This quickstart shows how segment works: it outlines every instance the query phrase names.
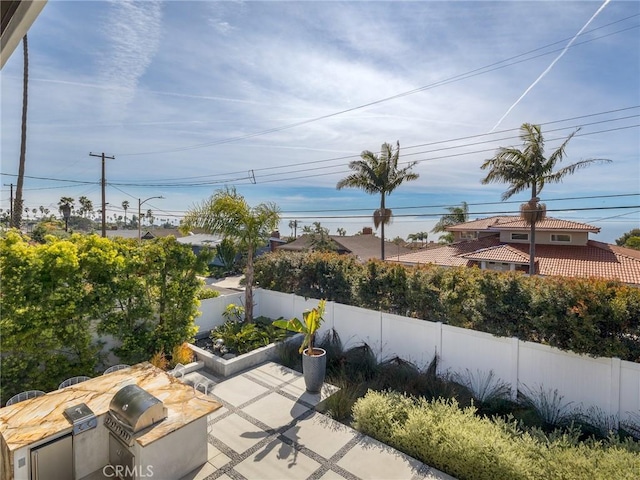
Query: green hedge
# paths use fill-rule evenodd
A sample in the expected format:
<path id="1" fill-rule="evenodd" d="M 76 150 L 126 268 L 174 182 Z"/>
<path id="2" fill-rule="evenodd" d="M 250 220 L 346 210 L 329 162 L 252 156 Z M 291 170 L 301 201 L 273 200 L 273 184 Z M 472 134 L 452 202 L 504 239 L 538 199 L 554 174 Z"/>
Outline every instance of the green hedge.
<path id="1" fill-rule="evenodd" d="M 262 288 L 314 298 L 323 298 L 345 304 L 418 318 L 486 332 L 501 336 L 515 336 L 523 340 L 543 343 L 563 349 L 596 356 L 614 356 L 637 363 L 640 359 L 640 289 L 617 282 L 603 280 L 553 277 L 530 277 L 514 272 L 502 273 L 464 267 L 444 268 L 431 265 L 411 267 L 377 261 L 360 264 L 352 256 L 308 252 L 302 253 L 281 252 L 260 257 L 255 264 L 255 283 Z"/>
<path id="2" fill-rule="evenodd" d="M 572 480 L 584 479 L 621 480 L 640 478 L 640 455 L 617 440 L 581 442 L 567 434 L 550 437 L 523 432 L 513 423 L 476 416 L 474 407 L 461 409 L 454 400 L 427 400 L 410 398 L 397 393 L 369 392 L 355 403 L 353 410 L 355 428 L 427 464 L 463 480 L 523 479 Z"/>

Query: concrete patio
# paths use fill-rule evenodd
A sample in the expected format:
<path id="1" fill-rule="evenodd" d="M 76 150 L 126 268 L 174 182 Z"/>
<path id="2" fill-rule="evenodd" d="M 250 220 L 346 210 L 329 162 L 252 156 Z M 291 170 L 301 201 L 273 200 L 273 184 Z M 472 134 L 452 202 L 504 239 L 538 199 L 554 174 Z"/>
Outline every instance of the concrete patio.
<path id="1" fill-rule="evenodd" d="M 306 392 L 302 375 L 285 367 L 269 362 L 230 378 L 218 379 L 203 369 L 185 375 L 184 381 L 197 386 L 198 390 L 214 397 L 224 406 L 208 417 L 209 462 L 181 479 L 185 480 L 242 479 L 254 480 L 313 479 L 389 479 L 408 480 L 453 478 L 325 416 L 314 411 L 314 407 L 337 389 L 327 384 L 319 395 Z"/>

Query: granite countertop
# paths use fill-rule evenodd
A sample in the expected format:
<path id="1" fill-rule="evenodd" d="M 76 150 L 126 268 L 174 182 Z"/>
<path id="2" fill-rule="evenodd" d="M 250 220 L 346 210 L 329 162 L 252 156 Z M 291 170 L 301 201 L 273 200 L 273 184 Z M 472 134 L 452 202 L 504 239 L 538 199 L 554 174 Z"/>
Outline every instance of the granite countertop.
<path id="1" fill-rule="evenodd" d="M 63 413 L 66 408 L 83 402 L 99 417 L 107 413 L 111 399 L 118 390 L 128 384 L 135 383 L 165 403 L 169 416 L 137 438 L 138 445 L 145 446 L 162 437 L 220 408 L 221 404 L 188 386 L 172 376 L 148 363 L 142 363 L 128 368 L 97 377 L 87 381 L 0 409 L 0 432 L 3 442 L 3 450 L 11 452 L 49 437 L 66 433 L 72 431 L 72 426 Z"/>

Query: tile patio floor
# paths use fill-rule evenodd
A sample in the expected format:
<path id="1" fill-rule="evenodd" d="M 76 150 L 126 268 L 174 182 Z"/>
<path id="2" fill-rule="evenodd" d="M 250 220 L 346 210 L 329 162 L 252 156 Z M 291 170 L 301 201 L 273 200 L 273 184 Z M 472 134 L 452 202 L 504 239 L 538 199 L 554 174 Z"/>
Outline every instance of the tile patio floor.
<path id="1" fill-rule="evenodd" d="M 197 385 L 199 390 L 215 397 L 224 406 L 208 417 L 209 460 L 201 467 L 180 480 L 246 479 L 251 480 L 374 479 L 389 480 L 453 479 L 447 475 L 314 411 L 314 406 L 337 389 L 327 384 L 320 395 L 306 392 L 301 374 L 274 363 L 267 363 L 230 378 L 218 379 L 202 369 L 185 375 L 185 382 Z"/>

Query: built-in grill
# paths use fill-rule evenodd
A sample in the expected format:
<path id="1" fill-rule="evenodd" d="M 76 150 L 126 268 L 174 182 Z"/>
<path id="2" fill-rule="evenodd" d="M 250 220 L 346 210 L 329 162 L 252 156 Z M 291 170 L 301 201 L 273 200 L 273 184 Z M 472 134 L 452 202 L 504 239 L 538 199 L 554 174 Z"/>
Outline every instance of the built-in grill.
<path id="1" fill-rule="evenodd" d="M 104 421 L 105 426 L 118 438 L 131 448 L 135 441 L 135 434 L 167 418 L 167 409 L 163 402 L 136 384 L 131 384 L 123 387 L 116 393 L 110 403 L 109 410 Z"/>

